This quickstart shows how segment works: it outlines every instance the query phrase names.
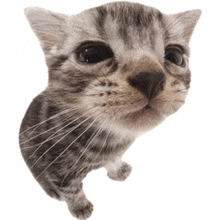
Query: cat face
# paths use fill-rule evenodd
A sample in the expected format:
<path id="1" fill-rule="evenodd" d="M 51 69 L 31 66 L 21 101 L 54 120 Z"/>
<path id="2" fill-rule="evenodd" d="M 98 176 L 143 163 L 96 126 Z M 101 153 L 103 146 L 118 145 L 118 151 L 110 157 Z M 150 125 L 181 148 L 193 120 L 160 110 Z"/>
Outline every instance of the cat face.
<path id="1" fill-rule="evenodd" d="M 51 12 L 40 8 L 26 8 L 26 15 L 44 50 L 49 71 L 49 83 L 45 93 L 60 105 L 66 107 L 79 107 L 82 112 L 90 110 L 98 114 L 100 122 L 106 121 L 106 125 L 112 125 L 115 131 L 134 135 L 152 128 L 164 120 L 166 116 L 174 113 L 183 105 L 190 85 L 190 72 L 188 64 L 189 49 L 188 45 L 190 38 L 201 12 L 199 10 L 195 10 L 173 15 L 165 15 L 153 8 L 133 3 L 111 3 L 103 6 L 85 11 L 77 15 L 69 16 Z"/>

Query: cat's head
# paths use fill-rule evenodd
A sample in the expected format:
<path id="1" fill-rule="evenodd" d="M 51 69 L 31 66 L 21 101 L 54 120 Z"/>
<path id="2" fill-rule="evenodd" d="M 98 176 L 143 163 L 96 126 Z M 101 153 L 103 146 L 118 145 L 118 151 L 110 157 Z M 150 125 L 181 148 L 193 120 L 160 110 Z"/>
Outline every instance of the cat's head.
<path id="1" fill-rule="evenodd" d="M 25 13 L 33 30 L 36 34 L 44 51 L 49 72 L 49 84 L 45 93 L 61 105 L 72 107 L 80 107 L 82 111 L 97 112 L 99 122 L 104 121 L 118 131 L 122 130 L 134 133 L 153 128 L 167 116 L 177 111 L 184 103 L 190 85 L 189 54 L 189 41 L 194 28 L 201 14 L 201 10 L 194 10 L 172 15 L 166 15 L 155 9 L 140 4 L 139 3 L 112 3 L 85 11 L 77 15 L 63 15 L 39 8 L 26 8 Z"/>

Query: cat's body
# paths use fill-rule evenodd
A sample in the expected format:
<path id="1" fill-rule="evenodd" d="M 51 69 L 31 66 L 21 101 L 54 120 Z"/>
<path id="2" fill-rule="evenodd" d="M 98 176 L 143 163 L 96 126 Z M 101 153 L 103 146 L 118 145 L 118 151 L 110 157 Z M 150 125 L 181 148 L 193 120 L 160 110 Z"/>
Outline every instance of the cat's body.
<path id="1" fill-rule="evenodd" d="M 47 89 L 35 98 L 29 108 L 22 122 L 20 133 L 20 144 L 23 156 L 28 166 L 37 180 L 49 195 L 58 199 L 66 201 L 72 214 L 80 219 L 86 219 L 91 215 L 93 207 L 84 194 L 82 187 L 82 180 L 91 170 L 103 167 L 107 169 L 109 177 L 114 180 L 125 180 L 131 171 L 131 166 L 121 161 L 122 156 L 138 135 L 143 132 L 153 128 L 164 120 L 169 115 L 175 112 L 183 105 L 190 83 L 190 72 L 188 66 L 188 45 L 190 37 L 200 15 L 200 11 L 196 10 L 174 15 L 164 15 L 157 10 L 143 5 L 130 3 L 113 3 L 89 10 L 75 16 L 70 16 L 54 13 L 38 8 L 30 8 L 25 11 L 31 26 L 38 37 L 46 56 L 46 60 L 49 71 L 49 81 Z"/>

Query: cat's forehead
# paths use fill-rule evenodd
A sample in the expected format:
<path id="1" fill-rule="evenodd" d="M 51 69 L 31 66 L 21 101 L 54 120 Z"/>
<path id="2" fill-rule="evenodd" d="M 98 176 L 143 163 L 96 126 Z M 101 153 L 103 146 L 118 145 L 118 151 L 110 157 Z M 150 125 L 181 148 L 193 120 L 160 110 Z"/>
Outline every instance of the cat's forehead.
<path id="1" fill-rule="evenodd" d="M 122 2 L 114 2 L 116 3 L 111 3 L 95 8 L 88 10 L 90 11 L 97 10 L 100 14 L 105 15 L 106 13 L 110 15 L 115 20 L 116 20 L 123 25 L 131 25 L 136 26 L 145 25 L 152 21 L 153 17 L 157 16 L 161 18 L 160 16 L 162 15 L 160 11 L 154 8 L 144 5 L 138 3 Z"/>
<path id="2" fill-rule="evenodd" d="M 122 51 L 127 50 L 139 50 L 142 48 L 143 50 L 147 48 L 153 51 L 157 50 L 158 44 L 162 44 L 163 30 L 161 27 L 161 22 L 163 15 L 159 10 L 143 5 L 137 3 L 119 2 L 117 3 L 112 3 L 88 10 L 82 13 L 77 16 L 79 23 L 82 22 L 78 27 L 79 35 L 81 41 L 92 40 L 100 40 L 109 44 L 113 49 Z"/>
<path id="3" fill-rule="evenodd" d="M 124 27 L 131 27 L 135 28 L 146 27 L 151 25 L 157 20 L 161 20 L 162 18 L 162 13 L 158 10 L 154 8 L 137 3 L 122 2 L 118 2 L 116 3 L 112 3 L 96 8 L 99 12 L 99 13 L 103 14 L 106 12 L 113 20 L 117 21 L 118 24 Z"/>

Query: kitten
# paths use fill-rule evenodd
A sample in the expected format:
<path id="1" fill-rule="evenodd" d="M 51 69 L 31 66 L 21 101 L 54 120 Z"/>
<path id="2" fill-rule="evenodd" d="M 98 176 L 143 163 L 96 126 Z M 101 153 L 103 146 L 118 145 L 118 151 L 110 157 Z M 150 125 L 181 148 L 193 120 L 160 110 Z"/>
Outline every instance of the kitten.
<path id="1" fill-rule="evenodd" d="M 28 8 L 24 11 L 30 24 L 38 38 L 44 51 L 49 72 L 49 80 L 47 88 L 32 101 L 22 122 L 20 133 L 20 145 L 22 154 L 33 175 L 46 192 L 50 196 L 67 202 L 68 207 L 72 215 L 80 219 L 87 219 L 93 211 L 93 206 L 85 196 L 82 186 L 82 180 L 91 170 L 103 167 L 107 168 L 107 175 L 114 180 L 123 181 L 128 177 L 131 171 L 131 166 L 121 160 L 122 156 L 138 135 L 151 129 L 162 122 L 166 117 L 176 112 L 184 103 L 190 84 L 190 72 L 188 64 L 189 54 L 189 41 L 194 28 L 201 14 L 200 10 L 194 10 L 172 15 L 165 15 L 156 9 L 135 3 L 121 2 L 119 3 L 110 3 L 72 16 L 56 13 L 40 8 Z"/>

